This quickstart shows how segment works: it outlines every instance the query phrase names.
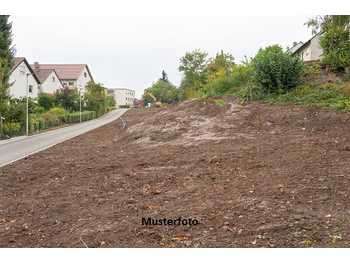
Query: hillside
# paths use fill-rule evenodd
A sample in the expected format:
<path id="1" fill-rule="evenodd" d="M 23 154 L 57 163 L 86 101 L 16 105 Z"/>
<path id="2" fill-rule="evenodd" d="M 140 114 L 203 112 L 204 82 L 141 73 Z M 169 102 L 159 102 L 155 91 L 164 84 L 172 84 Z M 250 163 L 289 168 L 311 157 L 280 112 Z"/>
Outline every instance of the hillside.
<path id="1" fill-rule="evenodd" d="M 28 246 L 101 247 L 297 247 L 303 246 L 322 247 L 342 247 L 350 245 L 349 215 L 350 211 L 350 113 L 295 106 L 279 106 L 260 103 L 240 104 L 232 97 L 214 98 L 188 101 L 166 108 L 132 109 L 123 117 L 128 123 L 128 129 L 123 129 L 120 120 L 105 126 L 0 169 L 0 246 L 24 247 Z M 142 217 L 163 218 L 177 218 L 196 218 L 200 223 L 194 226 L 142 226 Z"/>

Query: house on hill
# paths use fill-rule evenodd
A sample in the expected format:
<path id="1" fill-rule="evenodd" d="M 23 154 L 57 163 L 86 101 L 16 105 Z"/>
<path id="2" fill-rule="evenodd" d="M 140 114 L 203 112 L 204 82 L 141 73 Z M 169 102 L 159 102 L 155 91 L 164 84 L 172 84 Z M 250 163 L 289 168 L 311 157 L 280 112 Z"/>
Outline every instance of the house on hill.
<path id="1" fill-rule="evenodd" d="M 53 69 L 40 69 L 39 65 L 36 63 L 32 65 L 31 66 L 34 72 L 38 78 L 40 82 L 40 92 L 48 93 L 49 94 L 53 94 L 58 90 L 62 89 L 63 85 L 55 70 Z"/>
<path id="2" fill-rule="evenodd" d="M 320 45 L 320 37 L 321 35 L 322 34 L 318 33 L 304 43 L 300 42 L 290 49 L 290 52 L 294 55 L 300 56 L 301 59 L 305 62 L 318 61 L 322 58 L 323 50 L 321 46 Z"/>
<path id="3" fill-rule="evenodd" d="M 28 96 L 32 98 L 36 98 L 40 92 L 40 81 L 35 73 L 32 68 L 24 57 L 15 57 L 13 61 L 13 65 L 11 69 L 9 80 L 10 87 L 9 92 L 9 96 L 16 98 L 26 97 L 28 92 Z"/>
<path id="4" fill-rule="evenodd" d="M 84 93 L 86 84 L 90 81 L 94 81 L 92 75 L 87 64 L 43 64 L 35 63 L 37 70 L 41 71 L 42 70 L 46 71 L 51 70 L 55 71 L 59 79 L 64 87 L 75 88 L 81 88 Z"/>

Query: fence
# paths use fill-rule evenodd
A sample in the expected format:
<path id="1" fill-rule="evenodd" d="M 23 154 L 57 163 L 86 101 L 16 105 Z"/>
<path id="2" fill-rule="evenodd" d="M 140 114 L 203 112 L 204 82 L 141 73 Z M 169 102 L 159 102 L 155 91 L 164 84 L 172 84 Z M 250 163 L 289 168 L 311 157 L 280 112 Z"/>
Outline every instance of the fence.
<path id="1" fill-rule="evenodd" d="M 29 121 L 29 132 L 34 133 L 38 132 L 55 127 L 61 126 L 66 124 L 79 123 L 80 121 L 80 112 L 75 112 L 66 114 L 60 116 L 54 115 L 44 118 L 41 116 L 30 116 Z M 25 127 L 26 127 L 25 123 L 15 122 L 6 122 L 6 119 L 4 123 L 0 123 L 0 138 L 6 138 L 15 136 L 24 135 L 25 133 Z M 81 120 L 82 122 L 90 120 L 95 119 L 97 116 L 95 111 L 85 111 L 81 113 Z"/>

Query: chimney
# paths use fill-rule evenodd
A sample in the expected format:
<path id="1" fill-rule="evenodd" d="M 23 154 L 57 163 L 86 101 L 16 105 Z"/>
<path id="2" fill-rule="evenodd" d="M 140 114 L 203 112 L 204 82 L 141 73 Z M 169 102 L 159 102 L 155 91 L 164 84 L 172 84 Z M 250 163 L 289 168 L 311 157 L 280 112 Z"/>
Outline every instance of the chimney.
<path id="1" fill-rule="evenodd" d="M 34 62 L 34 70 L 35 72 L 39 71 L 40 67 L 39 63 L 38 62 Z"/>

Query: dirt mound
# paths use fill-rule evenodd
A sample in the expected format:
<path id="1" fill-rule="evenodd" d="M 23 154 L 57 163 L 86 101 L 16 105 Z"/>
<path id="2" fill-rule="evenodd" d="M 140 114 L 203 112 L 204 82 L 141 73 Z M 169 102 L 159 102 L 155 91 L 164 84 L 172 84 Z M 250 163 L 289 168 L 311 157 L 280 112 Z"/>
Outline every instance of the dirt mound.
<path id="1" fill-rule="evenodd" d="M 122 123 L 117 121 L 0 169 L 0 247 L 22 247 L 193 247 L 350 247 L 349 217 L 350 211 L 350 114 L 346 113 L 293 106 L 276 106 L 258 103 L 240 105 L 232 97 L 188 101 L 168 108 L 132 109 L 124 116 L 128 123 L 128 129 L 122 129 Z M 194 226 L 142 226 L 142 217 L 159 219 L 196 218 L 200 223 Z"/>
<path id="2" fill-rule="evenodd" d="M 238 125 L 249 113 L 243 106 L 239 105 L 235 99 L 231 97 L 227 97 L 223 99 L 217 99 L 213 98 L 207 99 L 198 99 L 184 102 L 176 106 L 159 110 L 153 115 L 128 129 L 125 139 L 130 143 L 142 144 L 143 147 L 154 147 L 168 145 L 176 145 L 193 146 L 210 141 L 218 142 L 232 136 L 232 132 Z M 239 136 L 248 138 L 252 135 L 237 132 L 235 136 Z M 134 140 L 128 141 L 132 137 Z"/>

